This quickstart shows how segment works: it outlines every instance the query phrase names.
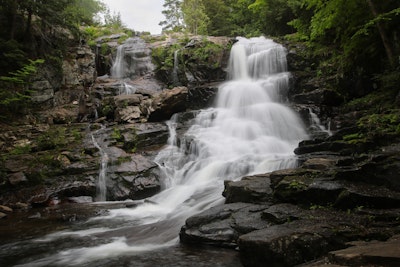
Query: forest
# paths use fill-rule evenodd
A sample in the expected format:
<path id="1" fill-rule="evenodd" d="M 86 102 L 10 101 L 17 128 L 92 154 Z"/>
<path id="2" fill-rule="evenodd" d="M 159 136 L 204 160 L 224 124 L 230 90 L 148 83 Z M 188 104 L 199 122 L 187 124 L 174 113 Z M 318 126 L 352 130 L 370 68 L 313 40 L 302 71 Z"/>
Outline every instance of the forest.
<path id="1" fill-rule="evenodd" d="M 165 34 L 173 32 L 183 32 L 197 35 L 224 36 L 253 36 L 266 35 L 304 44 L 317 62 L 317 74 L 334 76 L 338 84 L 346 84 L 346 90 L 350 90 L 361 80 L 370 82 L 365 92 L 371 91 L 373 82 L 392 88 L 397 85 L 399 80 L 400 34 L 400 4 L 398 0 L 377 1 L 372 0 L 206 0 L 165 0 L 163 13 L 166 19 L 160 23 Z M 14 113 L 29 102 L 29 92 L 27 85 L 30 76 L 43 61 L 60 68 L 59 63 L 68 47 L 71 35 L 76 40 L 86 40 L 84 27 L 115 27 L 119 30 L 124 25 L 118 14 L 112 14 L 102 2 L 97 0 L 52 1 L 34 0 L 21 1 L 11 0 L 1 0 L 0 9 L 0 46 L 2 51 L 0 55 L 1 109 L 3 113 L 9 111 Z"/>

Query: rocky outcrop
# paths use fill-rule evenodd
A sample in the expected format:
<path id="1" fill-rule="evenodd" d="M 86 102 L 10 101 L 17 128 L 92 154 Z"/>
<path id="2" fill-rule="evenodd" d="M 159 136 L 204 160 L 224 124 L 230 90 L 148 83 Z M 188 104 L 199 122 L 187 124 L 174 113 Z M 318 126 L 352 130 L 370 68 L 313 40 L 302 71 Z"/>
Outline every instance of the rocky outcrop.
<path id="1" fill-rule="evenodd" d="M 319 266 L 323 264 L 334 264 L 342 266 L 358 266 L 371 264 L 381 266 L 395 266 L 398 260 L 396 248 L 392 247 L 398 240 L 394 236 L 400 234 L 400 224 L 397 218 L 400 210 L 400 188 L 398 182 L 399 165 L 397 165 L 400 145 L 393 139 L 389 146 L 380 146 L 347 142 L 342 139 L 343 131 L 329 138 L 302 142 L 296 152 L 299 158 L 299 168 L 282 170 L 260 175 L 245 177 L 240 181 L 226 181 L 223 194 L 226 198 L 225 204 L 216 207 L 189 218 L 181 229 L 180 238 L 183 243 L 202 243 L 215 246 L 238 248 L 243 266 L 263 266 L 266 261 L 271 266 L 292 266 L 302 264 L 306 266 Z M 388 250 L 376 250 L 388 246 Z M 345 134 L 351 133 L 349 128 Z M 372 242 L 363 241 L 379 240 Z"/>
<path id="2" fill-rule="evenodd" d="M 88 89 L 94 84 L 97 74 L 95 63 L 95 55 L 88 46 L 83 45 L 76 47 L 70 48 L 64 59 L 59 62 L 57 67 L 54 66 L 45 62 L 44 65 L 33 78 L 30 88 L 32 91 L 32 101 L 40 106 L 40 110 L 48 109 L 54 107 L 58 107 L 65 104 L 70 104 L 74 101 L 78 101 L 81 96 L 84 96 Z"/>
<path id="3" fill-rule="evenodd" d="M 152 102 L 151 109 L 152 110 L 149 115 L 149 121 L 161 121 L 170 119 L 173 114 L 185 111 L 186 109 L 187 98 L 188 90 L 186 87 L 177 87 L 170 90 L 166 90 L 155 96 Z"/>
<path id="4" fill-rule="evenodd" d="M 13 206 L 20 202 L 33 206 L 46 206 L 58 203 L 70 202 L 70 197 L 89 197 L 94 201 L 97 194 L 96 190 L 97 182 L 101 169 L 102 153 L 94 143 L 95 139 L 109 157 L 106 172 L 108 178 L 107 182 L 108 200 L 142 199 L 157 193 L 160 189 L 160 185 L 158 169 L 153 160 L 157 150 L 153 147 L 160 147 L 165 144 L 168 137 L 167 125 L 154 123 L 152 124 L 140 124 L 118 125 L 102 130 L 99 124 L 68 124 L 68 126 L 58 125 L 42 125 L 27 127 L 22 127 L 15 131 L 11 128 L 0 136 L 4 143 L 3 149 L 9 148 L 8 155 L 0 165 L 1 178 L 0 193 L 0 203 Z M 151 153 L 142 151 L 151 147 L 155 152 Z"/>
<path id="5" fill-rule="evenodd" d="M 170 36 L 166 41 L 152 45 L 153 53 L 153 60 L 156 66 L 155 72 L 158 79 L 162 81 L 169 86 L 173 87 L 182 85 L 189 87 L 207 83 L 218 82 L 225 80 L 226 74 L 226 68 L 229 56 L 230 46 L 234 40 L 227 37 L 216 37 L 190 36 L 189 40 L 184 36 Z"/>

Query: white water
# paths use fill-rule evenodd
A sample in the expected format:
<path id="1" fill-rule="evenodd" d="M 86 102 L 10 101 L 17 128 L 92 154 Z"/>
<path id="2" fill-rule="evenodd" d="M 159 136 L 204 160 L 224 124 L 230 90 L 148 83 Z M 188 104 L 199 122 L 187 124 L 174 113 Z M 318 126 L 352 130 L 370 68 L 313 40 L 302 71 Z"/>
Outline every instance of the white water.
<path id="1" fill-rule="evenodd" d="M 127 95 L 136 93 L 137 88 L 131 84 L 127 83 L 126 80 L 134 79 L 145 75 L 153 71 L 154 67 L 151 61 L 151 52 L 146 43 L 143 39 L 136 37 L 127 39 L 124 43 L 118 46 L 116 54 L 115 59 L 111 68 L 111 77 L 115 78 L 120 80 L 119 91 L 119 95 Z"/>
<path id="2" fill-rule="evenodd" d="M 142 38 L 136 37 L 127 39 L 122 45 L 118 46 L 116 56 L 113 64 L 111 68 L 111 77 L 121 79 L 126 78 L 133 78 L 146 75 L 154 69 L 154 66 L 151 61 L 151 50 L 147 46 L 146 42 Z"/>
<path id="3" fill-rule="evenodd" d="M 86 239 L 103 240 L 100 245 L 70 248 L 36 261 L 29 263 L 29 266 L 66 265 L 81 265 L 91 261 L 156 249 L 177 244 L 179 230 L 187 218 L 206 209 L 224 202 L 222 195 L 224 180 L 237 180 L 246 175 L 269 172 L 275 170 L 294 166 L 296 162 L 293 152 L 299 141 L 307 138 L 303 125 L 299 118 L 290 108 L 279 102 L 282 98 L 279 91 L 286 92 L 287 81 L 290 74 L 286 72 L 286 62 L 281 54 L 286 51 L 279 45 L 263 38 L 241 39 L 233 46 L 230 63 L 230 76 L 232 80 L 223 84 L 219 89 L 216 107 L 201 111 L 186 134 L 178 139 L 176 132 L 176 116 L 168 124 L 171 134 L 167 147 L 158 154 L 156 161 L 163 174 L 163 191 L 134 208 L 112 209 L 107 215 L 95 217 L 87 222 L 87 227 L 96 228 L 96 231 L 62 232 L 61 236 L 84 235 Z M 51 235 L 48 239 L 53 239 L 55 235 Z"/>
<path id="4" fill-rule="evenodd" d="M 99 130 L 98 130 L 91 134 L 91 138 L 94 146 L 98 149 L 101 156 L 101 159 L 99 173 L 98 178 L 96 184 L 96 201 L 106 201 L 107 197 L 107 189 L 106 185 L 107 181 L 107 174 L 109 157 L 102 145 L 107 146 L 105 143 L 104 145 L 101 139 L 100 141 L 100 137 L 96 138 L 97 135 L 101 135 L 101 130 L 102 132 L 105 128 L 104 124 Z"/>
<path id="5" fill-rule="evenodd" d="M 317 114 L 313 112 L 314 111 L 310 108 L 307 110 L 309 111 L 310 129 L 311 132 L 322 133 L 327 134 L 325 135 L 332 136 L 333 134 L 331 130 L 330 131 L 330 127 L 329 122 L 326 128 L 321 122 Z"/>
<path id="6" fill-rule="evenodd" d="M 173 85 L 178 85 L 179 81 L 178 73 L 179 63 L 179 50 L 175 50 L 177 51 L 174 51 L 174 64 L 172 74 L 172 79 Z"/>

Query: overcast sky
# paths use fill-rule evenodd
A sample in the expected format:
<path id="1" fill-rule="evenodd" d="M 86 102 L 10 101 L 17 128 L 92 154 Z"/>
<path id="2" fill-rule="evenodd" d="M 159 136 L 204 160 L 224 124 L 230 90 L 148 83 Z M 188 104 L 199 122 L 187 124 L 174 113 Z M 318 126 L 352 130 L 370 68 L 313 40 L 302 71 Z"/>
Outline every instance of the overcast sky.
<path id="1" fill-rule="evenodd" d="M 161 12 L 163 9 L 164 0 L 100 0 L 104 3 L 110 8 L 112 14 L 115 12 L 121 14 L 121 18 L 123 23 L 129 28 L 133 29 L 136 31 L 148 31 L 153 34 L 157 34 L 161 33 L 161 27 L 157 24 L 165 19 Z"/>

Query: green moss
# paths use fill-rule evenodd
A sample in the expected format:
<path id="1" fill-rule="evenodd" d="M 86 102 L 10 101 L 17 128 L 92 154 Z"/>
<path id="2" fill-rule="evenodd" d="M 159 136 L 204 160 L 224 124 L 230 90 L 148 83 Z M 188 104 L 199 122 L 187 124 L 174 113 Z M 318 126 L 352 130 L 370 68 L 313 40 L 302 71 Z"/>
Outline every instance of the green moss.
<path id="1" fill-rule="evenodd" d="M 121 134 L 120 130 L 118 128 L 114 128 L 112 134 L 111 132 L 111 137 L 117 141 L 119 142 L 123 141 L 124 138 L 123 137 Z"/>
<path id="2" fill-rule="evenodd" d="M 126 162 L 129 162 L 133 159 L 129 156 L 124 156 L 126 157 L 120 157 L 113 163 L 116 165 L 120 165 Z"/>
<path id="3" fill-rule="evenodd" d="M 367 141 L 366 136 L 362 133 L 352 133 L 354 134 L 350 134 L 343 136 L 343 140 L 350 144 L 366 143 L 365 142 Z"/>
<path id="4" fill-rule="evenodd" d="M 302 182 L 297 180 L 293 180 L 289 183 L 288 187 L 289 189 L 294 190 L 303 190 L 307 188 L 308 186 Z"/>
<path id="5" fill-rule="evenodd" d="M 51 128 L 46 132 L 39 136 L 37 140 L 37 147 L 38 151 L 41 151 L 54 149 L 64 147 L 68 144 L 68 141 L 66 137 L 66 129 L 63 127 L 57 127 L 55 128 Z"/>
<path id="6" fill-rule="evenodd" d="M 19 155 L 26 154 L 30 153 L 32 148 L 30 144 L 26 144 L 26 145 L 17 146 L 12 149 L 9 153 L 12 155 Z"/>
<path id="7" fill-rule="evenodd" d="M 392 109 L 383 114 L 381 113 L 377 114 L 373 114 L 367 115 L 359 119 L 358 123 L 357 123 L 360 128 L 365 131 L 370 135 L 376 136 L 391 135 L 400 135 L 400 109 Z"/>

